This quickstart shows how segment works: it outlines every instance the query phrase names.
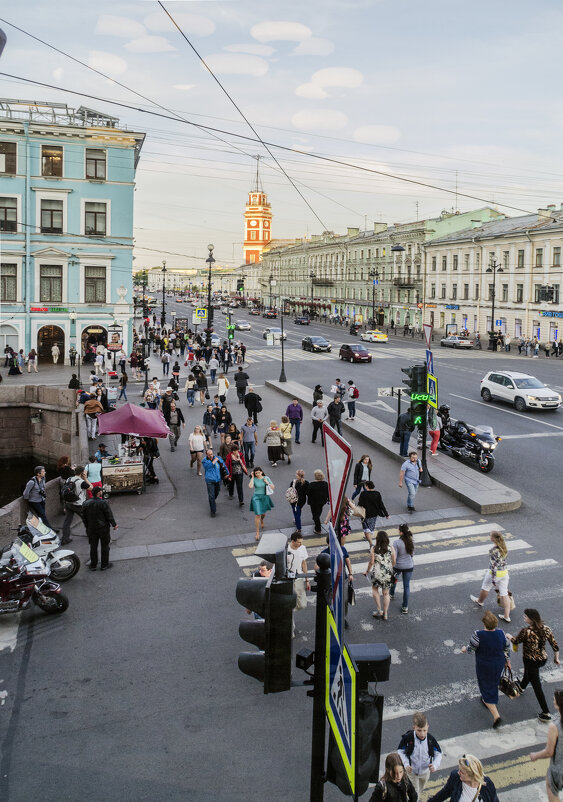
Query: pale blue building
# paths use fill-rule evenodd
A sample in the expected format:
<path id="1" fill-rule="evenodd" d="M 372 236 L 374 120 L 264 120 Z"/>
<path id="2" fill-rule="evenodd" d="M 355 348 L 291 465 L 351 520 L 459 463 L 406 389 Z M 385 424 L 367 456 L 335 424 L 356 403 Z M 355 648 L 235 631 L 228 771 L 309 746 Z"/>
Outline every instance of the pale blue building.
<path id="1" fill-rule="evenodd" d="M 51 358 L 51 348 L 56 342 L 67 363 L 70 347 L 86 349 L 89 343 L 108 340 L 108 326 L 121 325 L 123 346 L 129 353 L 132 342 L 132 264 L 135 173 L 145 135 L 122 128 L 117 118 L 86 108 L 71 109 L 65 104 L 0 100 L 0 348 L 37 349 L 41 361 Z"/>

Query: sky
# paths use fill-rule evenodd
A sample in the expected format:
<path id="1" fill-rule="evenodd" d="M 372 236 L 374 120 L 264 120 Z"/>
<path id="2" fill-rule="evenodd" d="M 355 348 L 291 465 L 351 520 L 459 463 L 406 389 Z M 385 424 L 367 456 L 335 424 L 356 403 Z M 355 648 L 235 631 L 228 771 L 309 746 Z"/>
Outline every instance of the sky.
<path id="1" fill-rule="evenodd" d="M 213 242 L 218 265 L 233 266 L 242 263 L 244 206 L 255 179 L 256 157 L 260 156 L 260 176 L 273 210 L 272 237 L 286 239 L 331 231 L 344 234 L 348 226 L 372 229 L 374 222 L 401 223 L 438 215 L 443 209 L 464 211 L 490 204 L 512 216 L 563 202 L 562 108 L 560 104 L 558 45 L 563 32 L 563 5 L 557 0 L 454 3 L 437 0 L 262 0 L 177 0 L 120 2 L 72 0 L 25 0 L 0 8 L 1 25 L 8 37 L 0 71 L 24 78 L 24 82 L 0 75 L 0 97 L 64 102 L 73 107 L 85 105 L 119 117 L 122 126 L 147 133 L 137 173 L 135 200 L 135 269 L 158 265 L 166 257 L 168 267 L 201 267 Z M 134 106 L 133 110 L 110 104 L 110 100 Z M 67 55 L 83 60 L 87 66 L 76 65 Z M 43 81 L 51 87 L 32 85 L 29 81 Z M 99 98 L 79 97 L 69 89 Z M 179 32 L 165 11 L 171 15 L 186 37 Z M 36 41 L 9 23 L 44 41 Z"/>

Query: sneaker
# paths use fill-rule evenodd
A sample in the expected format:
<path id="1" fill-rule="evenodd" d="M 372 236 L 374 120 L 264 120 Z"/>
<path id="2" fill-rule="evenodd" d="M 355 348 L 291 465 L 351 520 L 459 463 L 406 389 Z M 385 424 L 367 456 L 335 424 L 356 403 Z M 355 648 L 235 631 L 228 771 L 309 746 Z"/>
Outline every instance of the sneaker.
<path id="1" fill-rule="evenodd" d="M 470 594 L 470 599 L 479 606 L 482 607 L 484 606 L 483 603 L 479 601 L 477 596 L 471 595 Z"/>
<path id="2" fill-rule="evenodd" d="M 538 720 L 545 723 L 549 722 L 553 719 L 549 713 L 544 713 L 542 712 L 538 714 Z"/>
<path id="3" fill-rule="evenodd" d="M 105 571 L 110 569 L 113 567 L 113 563 L 111 562 L 104 566 L 101 566 L 100 570 L 103 571 Z"/>
<path id="4" fill-rule="evenodd" d="M 243 507 L 244 505 L 244 501 L 240 501 L 242 502 L 239 502 L 239 507 Z"/>
<path id="5" fill-rule="evenodd" d="M 404 614 L 408 614 L 408 607 L 402 607 L 401 609 L 401 613 Z"/>

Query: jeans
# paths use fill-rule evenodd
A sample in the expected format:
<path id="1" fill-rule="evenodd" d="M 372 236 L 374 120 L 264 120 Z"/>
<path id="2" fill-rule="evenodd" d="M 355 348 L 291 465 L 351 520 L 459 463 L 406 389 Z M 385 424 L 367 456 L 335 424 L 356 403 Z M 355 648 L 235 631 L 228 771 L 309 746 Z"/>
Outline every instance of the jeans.
<path id="1" fill-rule="evenodd" d="M 254 462 L 255 451 L 256 445 L 254 440 L 249 442 L 243 441 L 244 458 L 247 465 L 252 465 Z"/>
<path id="2" fill-rule="evenodd" d="M 123 396 L 127 402 L 126 388 L 122 388 L 119 395 L 118 400 L 120 400 Z"/>
<path id="3" fill-rule="evenodd" d="M 193 407 L 194 406 L 195 396 L 195 392 L 192 388 L 191 390 L 187 390 L 187 399 L 188 405 Z"/>
<path id="4" fill-rule="evenodd" d="M 354 492 L 351 498 L 352 500 L 361 493 L 364 488 L 364 483 L 360 482 L 354 491 Z"/>
<path id="5" fill-rule="evenodd" d="M 347 402 L 348 410 L 348 414 L 351 419 L 355 418 L 356 410 L 356 404 L 355 400 L 353 401 L 349 401 Z"/>
<path id="6" fill-rule="evenodd" d="M 539 669 L 547 662 L 544 660 L 538 662 L 523 658 L 524 672 L 523 677 L 520 684 L 523 689 L 529 684 L 531 684 L 541 709 L 541 713 L 548 713 L 549 709 L 543 691 L 539 674 Z"/>
<path id="7" fill-rule="evenodd" d="M 302 526 L 301 519 L 301 507 L 296 502 L 295 504 L 291 504 L 291 506 L 294 518 L 295 526 L 297 530 L 301 530 Z"/>
<path id="8" fill-rule="evenodd" d="M 322 421 L 317 420 L 313 419 L 312 422 L 313 425 L 312 442 L 316 442 L 317 434 L 320 431 L 321 439 L 321 443 L 324 447 L 324 437 L 322 429 Z"/>
<path id="9" fill-rule="evenodd" d="M 411 435 L 411 432 L 407 430 L 400 433 L 400 456 L 408 457 L 408 451 L 409 443 Z"/>
<path id="10" fill-rule="evenodd" d="M 295 442 L 299 442 L 300 438 L 300 432 L 301 420 L 297 419 L 290 419 L 291 424 L 291 428 L 295 427 Z"/>
<path id="11" fill-rule="evenodd" d="M 44 500 L 40 502 L 34 502 L 28 501 L 28 505 L 45 524 L 51 528 L 53 528 L 46 516 L 45 502 Z"/>
<path id="12" fill-rule="evenodd" d="M 418 484 L 414 482 L 406 481 L 407 493 L 407 505 L 410 509 L 414 507 L 414 502 L 416 493 L 418 488 Z"/>
<path id="13" fill-rule="evenodd" d="M 164 362 L 163 364 L 162 362 L 163 372 L 163 376 L 167 375 L 169 374 L 170 364 L 169 362 Z"/>
<path id="14" fill-rule="evenodd" d="M 210 369 L 210 376 L 211 384 L 215 384 L 217 369 L 213 368 L 215 369 Z"/>
<path id="15" fill-rule="evenodd" d="M 341 435 L 342 433 L 341 421 L 340 417 L 336 419 L 330 419 L 329 422 L 330 426 L 334 429 Z"/>
<path id="16" fill-rule="evenodd" d="M 211 513 L 216 513 L 216 499 L 219 494 L 221 486 L 221 482 L 208 481 L 206 480 L 208 499 Z"/>
<path id="17" fill-rule="evenodd" d="M 414 569 L 397 569 L 396 567 L 395 571 L 399 572 L 402 576 L 403 582 L 403 591 L 402 608 L 408 608 L 408 605 L 410 593 L 410 583 L 412 575 Z M 392 583 L 390 590 L 390 595 L 392 599 L 395 593 L 396 585 Z"/>
<path id="18" fill-rule="evenodd" d="M 109 557 L 111 536 L 109 528 L 107 530 L 99 531 L 92 531 L 88 533 L 88 538 L 90 546 L 90 568 L 94 568 L 97 567 L 98 559 L 98 544 L 100 544 L 101 558 L 101 568 L 107 567 L 109 563 Z"/>
<path id="19" fill-rule="evenodd" d="M 244 499 L 243 492 L 243 473 L 239 474 L 233 475 L 229 481 L 228 490 L 230 499 L 233 497 L 235 485 L 236 485 L 237 494 L 239 503 L 242 503 Z"/>
<path id="20" fill-rule="evenodd" d="M 65 516 L 62 529 L 62 541 L 63 543 L 69 539 L 71 534 L 70 531 L 71 525 L 75 514 L 77 514 L 83 522 L 82 510 L 80 506 L 67 504 L 65 507 Z"/>

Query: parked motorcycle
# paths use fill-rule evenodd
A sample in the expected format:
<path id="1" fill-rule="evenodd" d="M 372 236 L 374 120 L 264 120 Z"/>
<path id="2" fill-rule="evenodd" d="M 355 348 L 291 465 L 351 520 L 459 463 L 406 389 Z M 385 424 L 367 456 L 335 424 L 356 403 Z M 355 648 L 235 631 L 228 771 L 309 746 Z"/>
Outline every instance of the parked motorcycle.
<path id="1" fill-rule="evenodd" d="M 71 549 L 60 549 L 60 540 L 57 534 L 36 516 L 29 515 L 24 526 L 18 527 L 18 538 L 29 546 L 39 559 L 43 560 L 46 566 L 47 572 L 52 578 L 59 582 L 67 581 L 76 575 L 80 567 L 80 559 Z M 14 557 L 14 544 L 0 554 L 0 567 L 10 564 L 10 560 Z"/>
<path id="2" fill-rule="evenodd" d="M 8 565 L 0 565 L 0 614 L 16 613 L 27 608 L 33 603 L 49 614 L 60 614 L 68 608 L 69 603 L 67 597 L 61 593 L 60 586 L 49 578 L 45 564 L 20 538 L 16 538 L 12 546 L 13 554 Z"/>
<path id="3" fill-rule="evenodd" d="M 449 425 L 442 430 L 439 444 L 441 448 L 455 458 L 462 458 L 475 461 L 482 472 L 490 472 L 494 467 L 495 457 L 493 452 L 502 438 L 494 435 L 493 427 L 481 425 L 473 427 L 461 420 L 454 423 L 450 421 Z"/>

